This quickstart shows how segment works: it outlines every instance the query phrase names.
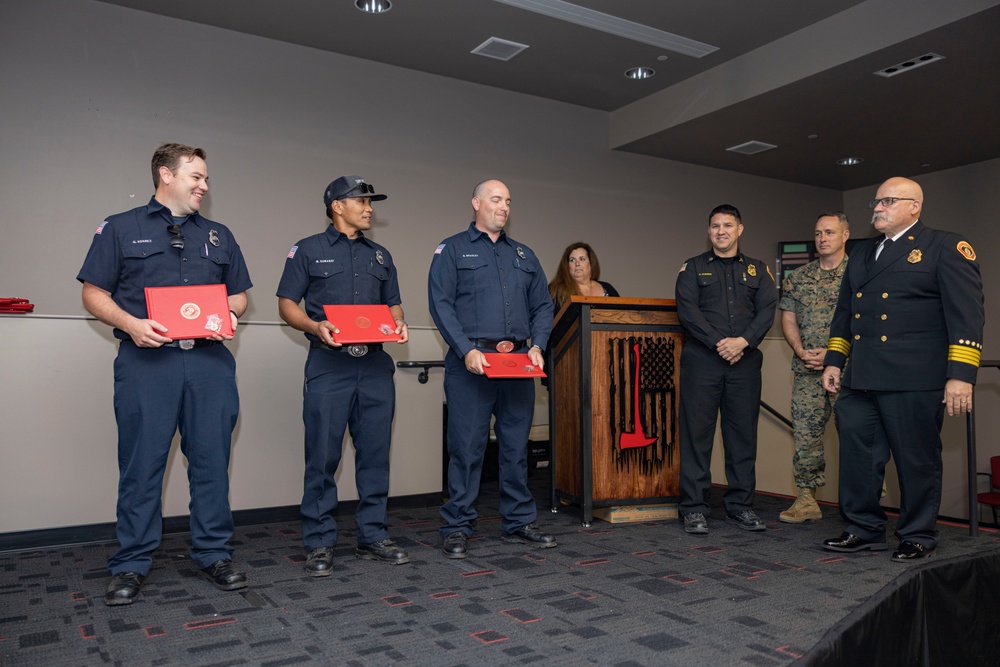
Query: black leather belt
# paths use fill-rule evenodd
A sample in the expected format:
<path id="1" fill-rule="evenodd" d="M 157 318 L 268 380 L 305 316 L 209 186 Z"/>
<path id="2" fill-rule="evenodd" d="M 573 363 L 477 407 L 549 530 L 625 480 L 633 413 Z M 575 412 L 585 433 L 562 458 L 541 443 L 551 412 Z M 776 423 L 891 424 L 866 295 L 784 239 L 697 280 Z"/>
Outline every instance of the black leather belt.
<path id="1" fill-rule="evenodd" d="M 379 343 L 365 344 L 349 344 L 338 347 L 332 347 L 320 341 L 310 341 L 310 347 L 314 349 L 325 349 L 333 351 L 345 352 L 353 357 L 362 357 L 367 354 L 382 350 L 383 344 Z"/>
<path id="2" fill-rule="evenodd" d="M 168 343 L 164 343 L 161 347 L 177 348 L 183 350 L 208 347 L 218 344 L 220 341 L 205 339 L 184 339 L 182 340 L 175 340 Z M 134 343 L 133 339 L 120 339 L 122 343 Z"/>
<path id="3" fill-rule="evenodd" d="M 471 339 L 476 347 L 480 347 L 494 349 L 502 353 L 509 353 L 526 345 L 527 340 L 501 340 L 479 339 Z"/>

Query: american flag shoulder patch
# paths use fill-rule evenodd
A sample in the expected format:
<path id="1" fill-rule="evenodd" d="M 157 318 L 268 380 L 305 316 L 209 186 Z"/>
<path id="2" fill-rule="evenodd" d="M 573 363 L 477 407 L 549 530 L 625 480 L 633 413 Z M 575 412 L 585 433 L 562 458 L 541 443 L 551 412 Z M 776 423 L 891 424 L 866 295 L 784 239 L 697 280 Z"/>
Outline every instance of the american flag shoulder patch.
<path id="1" fill-rule="evenodd" d="M 679 272 L 683 272 L 686 270 L 687 266 L 687 262 L 686 262 L 681 265 Z"/>
<path id="2" fill-rule="evenodd" d="M 287 256 L 288 259 L 293 259 L 298 248 L 297 244 L 296 246 L 292 246 Z"/>
<path id="3" fill-rule="evenodd" d="M 441 254 L 442 250 L 446 247 L 446 243 L 441 243 L 436 249 L 434 253 L 435 254 Z"/>
<path id="4" fill-rule="evenodd" d="M 104 220 L 97 228 L 95 234 L 98 235 L 102 234 L 103 229 L 107 225 L 109 221 L 108 220 Z"/>

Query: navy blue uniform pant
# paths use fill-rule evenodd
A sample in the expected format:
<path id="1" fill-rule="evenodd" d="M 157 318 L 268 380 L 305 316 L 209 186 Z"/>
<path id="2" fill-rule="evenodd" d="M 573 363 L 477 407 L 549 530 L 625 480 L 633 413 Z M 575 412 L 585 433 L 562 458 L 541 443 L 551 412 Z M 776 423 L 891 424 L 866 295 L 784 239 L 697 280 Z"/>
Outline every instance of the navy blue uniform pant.
<path id="1" fill-rule="evenodd" d="M 303 496 L 301 506 L 303 542 L 307 550 L 334 546 L 337 538 L 337 526 L 334 516 L 338 503 L 335 475 L 342 457 L 345 429 L 349 429 L 355 450 L 355 480 L 359 498 L 356 514 L 358 544 L 367 544 L 388 539 L 387 522 L 391 429 L 395 403 L 394 363 L 385 351 L 374 351 L 362 357 L 352 357 L 346 351 L 312 348 L 306 360 L 303 405 L 303 416 L 305 435 L 305 467 Z"/>
<path id="2" fill-rule="evenodd" d="M 494 430 L 498 440 L 499 458 L 501 530 L 509 533 L 536 520 L 536 506 L 527 484 L 527 443 L 533 417 L 535 388 L 533 380 L 507 379 L 493 380 L 468 372 L 463 359 L 449 349 L 447 354 L 444 385 L 448 409 L 447 442 L 449 461 L 447 485 L 449 498 L 440 511 L 444 523 L 440 530 L 442 537 L 458 531 L 471 536 L 477 513 L 473 505 L 479 493 L 484 456 L 489 437 L 491 416 L 496 416 Z"/>
<path id="3" fill-rule="evenodd" d="M 843 386 L 836 404 L 835 412 L 840 438 L 839 500 L 841 515 L 848 524 L 847 531 L 865 540 L 886 541 L 886 514 L 879 502 L 885 468 L 891 456 L 896 465 L 901 495 L 900 511 L 895 533 L 900 540 L 909 540 L 933 549 L 937 545 L 938 532 L 935 527 L 941 500 L 942 464 L 940 432 L 945 408 L 942 390 L 918 391 L 857 391 Z"/>
<path id="4" fill-rule="evenodd" d="M 760 406 L 762 353 L 756 349 L 746 351 L 740 361 L 733 365 L 721 358 L 718 353 L 692 341 L 682 352 L 680 379 L 680 425 L 681 457 L 680 466 L 681 510 L 682 516 L 694 512 L 709 514 L 707 494 L 711 485 L 710 465 L 717 420 L 721 417 L 726 477 L 728 486 L 723 495 L 726 511 L 733 515 L 752 508 L 755 485 L 755 467 L 757 447 L 757 429 Z"/>
<path id="5" fill-rule="evenodd" d="M 191 557 L 200 569 L 232 556 L 232 548 L 227 544 L 234 530 L 229 501 L 229 470 L 231 436 L 237 420 L 239 405 L 233 356 L 223 344 L 189 350 L 170 347 L 139 348 L 129 341 L 122 341 L 114 366 L 114 404 L 119 436 L 118 447 L 119 479 L 116 530 L 120 548 L 107 562 L 112 575 L 132 570 L 146 576 L 152 564 L 152 553 L 160 545 L 162 531 L 161 504 L 163 478 L 174 434 L 180 429 L 180 449 L 188 461 L 190 503 Z"/>

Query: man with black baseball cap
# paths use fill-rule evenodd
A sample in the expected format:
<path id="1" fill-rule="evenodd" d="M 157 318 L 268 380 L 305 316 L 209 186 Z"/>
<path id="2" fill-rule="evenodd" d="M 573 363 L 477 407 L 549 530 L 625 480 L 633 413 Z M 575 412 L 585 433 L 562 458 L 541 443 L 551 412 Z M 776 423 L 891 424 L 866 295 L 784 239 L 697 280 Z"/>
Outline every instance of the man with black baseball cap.
<path id="1" fill-rule="evenodd" d="M 332 575 L 337 528 L 334 516 L 338 503 L 335 474 L 341 460 L 343 437 L 348 426 L 355 449 L 355 476 L 358 493 L 356 557 L 397 564 L 409 563 L 407 552 L 388 538 L 387 523 L 391 427 L 395 404 L 394 363 L 380 344 L 342 346 L 331 337 L 340 330 L 326 318 L 323 305 L 388 304 L 403 344 L 408 340 L 395 266 L 388 250 L 364 236 L 371 227 L 372 202 L 387 199 L 360 176 L 343 176 L 331 182 L 324 192 L 325 213 L 332 221 L 324 232 L 301 240 L 289 251 L 277 292 L 280 317 L 292 327 L 304 332 L 310 344 L 305 370 L 303 417 L 305 429 L 305 460 L 304 491 L 301 506 L 303 542 L 308 552 L 305 570 L 309 576 L 320 577 Z"/>

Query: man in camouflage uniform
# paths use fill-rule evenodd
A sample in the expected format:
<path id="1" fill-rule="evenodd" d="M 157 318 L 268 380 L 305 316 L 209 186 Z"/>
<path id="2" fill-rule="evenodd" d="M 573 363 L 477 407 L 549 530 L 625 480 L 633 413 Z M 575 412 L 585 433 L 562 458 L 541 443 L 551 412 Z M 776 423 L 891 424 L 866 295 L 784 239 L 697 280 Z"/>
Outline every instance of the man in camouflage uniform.
<path id="1" fill-rule="evenodd" d="M 825 485 L 824 433 L 838 395 L 825 391 L 821 379 L 829 331 L 847 261 L 844 244 L 849 237 L 848 217 L 842 212 L 820 214 L 815 225 L 815 242 L 819 258 L 793 271 L 783 282 L 783 294 L 780 301 L 782 332 L 794 355 L 792 366 L 794 378 L 791 404 L 794 433 L 795 452 L 793 456 L 794 479 L 798 492 L 797 499 L 789 509 L 780 513 L 779 520 L 788 523 L 801 523 L 822 518 L 822 513 L 814 495 L 816 488 Z"/>

